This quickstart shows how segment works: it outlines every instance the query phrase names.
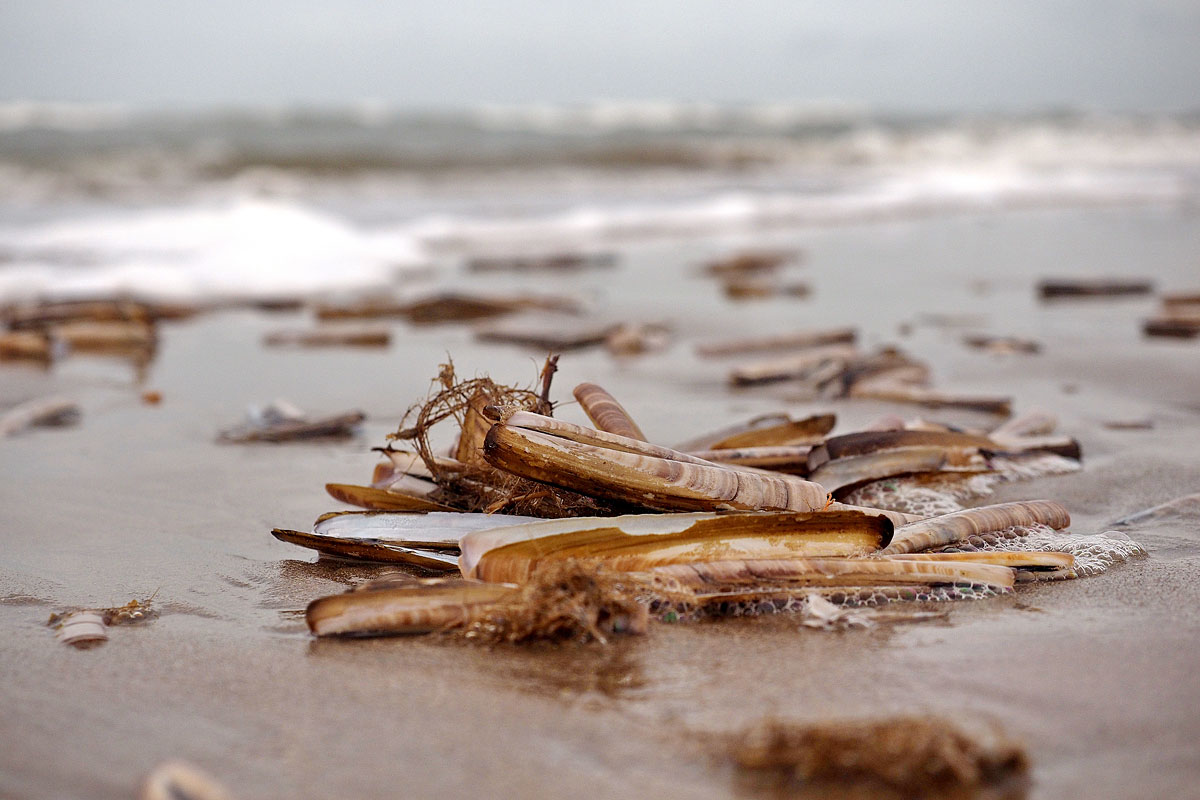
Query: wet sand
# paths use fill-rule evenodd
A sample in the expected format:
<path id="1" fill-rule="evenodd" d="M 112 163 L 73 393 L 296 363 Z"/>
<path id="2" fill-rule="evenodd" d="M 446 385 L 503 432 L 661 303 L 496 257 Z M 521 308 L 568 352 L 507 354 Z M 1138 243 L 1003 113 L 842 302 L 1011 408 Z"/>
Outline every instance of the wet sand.
<path id="1" fill-rule="evenodd" d="M 766 715 L 801 721 L 925 712 L 994 719 L 1028 746 L 1033 765 L 1032 797 L 1190 796 L 1200 776 L 1200 519 L 1175 517 L 1127 529 L 1151 554 L 1095 578 L 1019 588 L 1013 596 L 952 604 L 948 620 L 835 634 L 806 630 L 786 616 L 652 627 L 650 635 L 603 646 L 480 647 L 430 639 L 314 641 L 297 613 L 312 599 L 390 568 L 323 561 L 269 536 L 272 526 L 306 528 L 319 513 L 340 507 L 321 488 L 326 481 L 365 482 L 379 445 L 409 404 L 421 398 L 448 352 L 463 376 L 485 372 L 505 382 L 533 382 L 539 353 L 473 342 L 464 327 L 394 328 L 388 350 L 284 351 L 261 347 L 263 332 L 306 323 L 306 316 L 230 312 L 167 326 L 145 385 L 164 393 L 161 406 L 142 405 L 131 369 L 118 362 L 78 356 L 48 371 L 0 367 L 0 404 L 53 393 L 78 398 L 85 416 L 75 429 L 33 431 L 0 442 L 0 543 L 0 797 L 131 797 L 142 775 L 167 758 L 191 760 L 223 781 L 237 797 L 440 796 L 728 797 L 750 793 L 712 752 L 710 736 L 739 730 Z M 866 401 L 799 402 L 785 386 L 732 392 L 722 382 L 730 361 L 700 361 L 691 352 L 695 340 L 846 323 L 860 327 L 864 344 L 895 342 L 931 362 L 939 389 L 1013 394 L 1017 411 L 1040 407 L 1059 414 L 1061 430 L 1082 441 L 1086 468 L 1078 474 L 1002 486 L 995 500 L 1046 497 L 1064 501 L 1079 533 L 1102 532 L 1123 515 L 1200 489 L 1200 344 L 1142 339 L 1139 322 L 1155 308 L 1154 298 L 1038 304 L 1033 287 L 1039 277 L 1111 274 L 1154 278 L 1161 292 L 1200 284 L 1200 221 L 1193 212 L 1140 208 L 986 214 L 697 241 L 662 241 L 624 245 L 617 268 L 558 278 L 457 277 L 474 285 L 580 292 L 611 318 L 674 321 L 678 338 L 667 352 L 624 361 L 595 350 L 564 355 L 554 396 L 565 401 L 574 382 L 593 379 L 611 389 L 654 441 L 669 444 L 760 412 L 833 410 L 847 431 L 886 411 L 971 423 L 991 419 Z M 813 296 L 732 305 L 694 268 L 699 261 L 745 243 L 804 246 Z M 279 396 L 319 413 L 360 407 L 370 415 L 362 437 L 342 443 L 238 446 L 215 444 L 216 430 L 238 421 L 246 405 Z M 111 629 L 109 642 L 86 651 L 60 645 L 44 623 L 52 610 L 118 604 L 154 593 L 162 616 L 147 624 Z M 991 357 L 961 345 L 964 331 L 1028 336 L 1045 344 L 1041 356 Z M 938 312 L 983 316 L 969 330 L 921 324 L 899 337 L 899 324 Z M 1108 430 L 1104 420 L 1148 418 L 1151 430 Z"/>

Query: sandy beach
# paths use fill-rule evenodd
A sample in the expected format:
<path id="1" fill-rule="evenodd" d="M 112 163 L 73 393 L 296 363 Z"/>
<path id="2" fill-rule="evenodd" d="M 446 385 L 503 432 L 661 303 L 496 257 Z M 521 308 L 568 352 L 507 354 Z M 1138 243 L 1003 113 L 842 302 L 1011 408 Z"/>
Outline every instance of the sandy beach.
<path id="1" fill-rule="evenodd" d="M 946 620 L 836 633 L 805 630 L 787 615 L 651 627 L 650 634 L 599 645 L 480 646 L 436 639 L 315 640 L 300 613 L 310 600 L 395 568 L 325 560 L 271 538 L 272 527 L 306 529 L 320 513 L 342 507 L 323 492 L 324 482 L 366 482 L 379 446 L 410 404 L 422 399 L 448 355 L 460 373 L 531 385 L 544 351 L 474 341 L 467 327 L 391 325 L 392 345 L 379 349 L 268 349 L 260 343 L 265 332 L 310 324 L 309 312 L 226 311 L 162 325 L 159 351 L 141 384 L 125 361 L 75 355 L 52 368 L 0 365 L 0 405 L 53 394 L 78 400 L 83 420 L 72 429 L 35 429 L 0 442 L 2 557 L 0 561 L 0 797 L 128 798 L 153 766 L 173 757 L 194 762 L 242 798 L 307 797 L 751 796 L 713 742 L 767 716 L 806 721 L 916 713 L 994 720 L 1029 749 L 1033 798 L 1190 796 L 1199 778 L 1200 528 L 1196 515 L 1171 516 L 1123 529 L 1150 552 L 1095 578 L 1021 586 L 1010 596 L 949 604 Z M 1089 208 L 980 211 L 830 226 L 617 241 L 613 268 L 551 276 L 471 275 L 453 265 L 443 282 L 471 288 L 572 293 L 606 320 L 670 323 L 673 343 L 662 352 L 620 360 L 597 348 L 563 355 L 553 397 L 565 402 L 578 381 L 597 381 L 619 398 L 653 441 L 669 445 L 761 412 L 836 412 L 839 431 L 854 430 L 887 411 L 973 425 L 996 421 L 977 412 L 924 410 L 872 400 L 798 400 L 786 385 L 733 391 L 724 381 L 733 360 L 699 359 L 693 345 L 719 337 L 851 325 L 867 345 L 892 343 L 931 363 L 940 389 L 1013 396 L 1015 410 L 1046 409 L 1084 447 L 1081 473 L 1002 485 L 995 500 L 1055 498 L 1070 508 L 1075 533 L 1106 532 L 1119 517 L 1199 490 L 1200 482 L 1200 344 L 1143 338 L 1139 323 L 1155 309 L 1155 297 L 1040 303 L 1033 287 L 1043 277 L 1127 276 L 1151 279 L 1159 293 L 1200 287 L 1200 218 L 1191 207 L 1144 204 Z M 215 443 L 216 432 L 240 420 L 246 406 L 281 397 L 315 413 L 360 409 L 368 415 L 360 437 L 337 443 L 238 446 Z M 696 270 L 700 262 L 746 245 L 803 248 L 810 296 L 733 303 Z M 59 643 L 45 621 L 54 610 L 119 604 L 154 594 L 157 620 L 116 629 L 100 647 L 79 651 Z M 993 356 L 963 346 L 968 332 L 1028 337 L 1044 345 L 1038 355 Z M 1104 423 L 1149 420 L 1149 429 L 1115 430 Z M 580 409 L 564 402 L 559 416 L 581 422 Z M 140 401 L 146 388 L 162 392 L 160 406 Z"/>

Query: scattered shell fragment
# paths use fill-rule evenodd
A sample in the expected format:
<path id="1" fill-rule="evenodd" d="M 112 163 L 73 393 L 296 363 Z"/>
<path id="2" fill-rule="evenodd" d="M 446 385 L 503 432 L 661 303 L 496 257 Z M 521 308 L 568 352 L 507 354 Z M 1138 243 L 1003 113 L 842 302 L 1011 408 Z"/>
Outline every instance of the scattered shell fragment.
<path id="1" fill-rule="evenodd" d="M 479 341 L 504 343 L 524 346 L 544 351 L 562 352 L 602 345 L 617 328 L 618 324 L 603 320 L 581 320 L 578 316 L 544 313 L 528 313 L 478 325 L 474 330 L 474 336 Z"/>
<path id="2" fill-rule="evenodd" d="M 193 765 L 182 761 L 169 761 L 158 766 L 145 778 L 139 791 L 138 800 L 232 800 L 232 795 L 221 785 L 208 775 Z"/>
<path id="3" fill-rule="evenodd" d="M 32 400 L 22 403 L 0 414 L 0 437 L 8 436 L 33 426 L 59 426 L 73 424 L 78 421 L 80 414 L 79 406 L 72 401 L 59 397 L 50 397 Z"/>
<path id="4" fill-rule="evenodd" d="M 301 410 L 286 401 L 278 400 L 268 406 L 250 408 L 245 424 L 221 432 L 218 436 L 218 441 L 236 443 L 261 442 L 282 442 L 318 438 L 343 438 L 352 436 L 365 418 L 365 413 L 355 411 L 319 418 L 310 418 Z"/>
<path id="5" fill-rule="evenodd" d="M 1028 354 L 1036 354 L 1041 352 L 1042 347 L 1040 343 L 1036 341 L 1013 336 L 972 335 L 964 337 L 964 343 L 968 346 L 995 355 Z"/>
<path id="6" fill-rule="evenodd" d="M 466 266 L 469 271 L 476 272 L 573 272 L 587 269 L 606 268 L 614 266 L 617 260 L 616 254 L 609 252 L 588 253 L 584 252 L 559 252 L 546 254 L 475 257 L 467 261 Z"/>
<path id="7" fill-rule="evenodd" d="M 855 344 L 857 336 L 856 329 L 847 327 L 822 330 L 814 330 L 777 334 L 769 336 L 733 339 L 700 344 L 695 347 L 696 355 L 703 357 L 719 357 L 760 353 L 776 351 L 799 350 L 822 346 L 838 344 Z"/>
<path id="8" fill-rule="evenodd" d="M 386 329 L 369 328 L 371 329 L 337 329 L 291 330 L 278 331 L 266 334 L 263 341 L 265 345 L 276 347 L 387 347 L 391 342 L 391 333 Z"/>
<path id="9" fill-rule="evenodd" d="M 1084 298 L 1113 297 L 1150 294 L 1153 290 L 1153 284 L 1150 280 L 1134 279 L 1103 279 L 1047 279 L 1038 283 L 1038 292 L 1043 299 Z"/>
<path id="10" fill-rule="evenodd" d="M 101 614 L 90 610 L 71 612 L 58 622 L 57 638 L 63 643 L 83 647 L 107 641 L 108 637 L 106 624 Z"/>

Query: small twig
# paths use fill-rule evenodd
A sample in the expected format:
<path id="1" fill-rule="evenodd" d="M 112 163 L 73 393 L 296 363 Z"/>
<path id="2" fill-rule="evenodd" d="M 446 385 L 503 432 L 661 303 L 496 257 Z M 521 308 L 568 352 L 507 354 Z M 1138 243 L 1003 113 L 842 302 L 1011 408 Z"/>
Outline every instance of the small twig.
<path id="1" fill-rule="evenodd" d="M 559 358 L 559 354 L 549 354 L 543 367 L 540 374 L 542 385 L 540 399 L 541 411 L 547 415 L 551 415 L 553 410 L 553 406 L 549 398 L 550 389 L 553 376 L 557 370 L 557 365 Z"/>

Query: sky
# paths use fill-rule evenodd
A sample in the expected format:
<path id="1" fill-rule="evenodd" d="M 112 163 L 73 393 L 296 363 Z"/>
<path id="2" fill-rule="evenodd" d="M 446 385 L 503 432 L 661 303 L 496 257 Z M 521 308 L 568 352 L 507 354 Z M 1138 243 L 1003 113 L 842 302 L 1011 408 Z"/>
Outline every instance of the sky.
<path id="1" fill-rule="evenodd" d="M 306 0 L 108 0 L 104 1 L 0 0 L 0 102 L 35 101 L 100 103 L 152 109 L 224 106 L 330 106 L 373 100 L 404 109 L 458 108 L 482 105 L 583 104 L 599 100 L 669 100 L 719 103 L 836 102 L 885 111 L 1026 111 L 1060 107 L 1120 111 L 1167 111 L 1200 109 L 1200 0 L 839 0 L 807 1 L 615 0 L 568 2 L 546 0 L 385 2 Z"/>

